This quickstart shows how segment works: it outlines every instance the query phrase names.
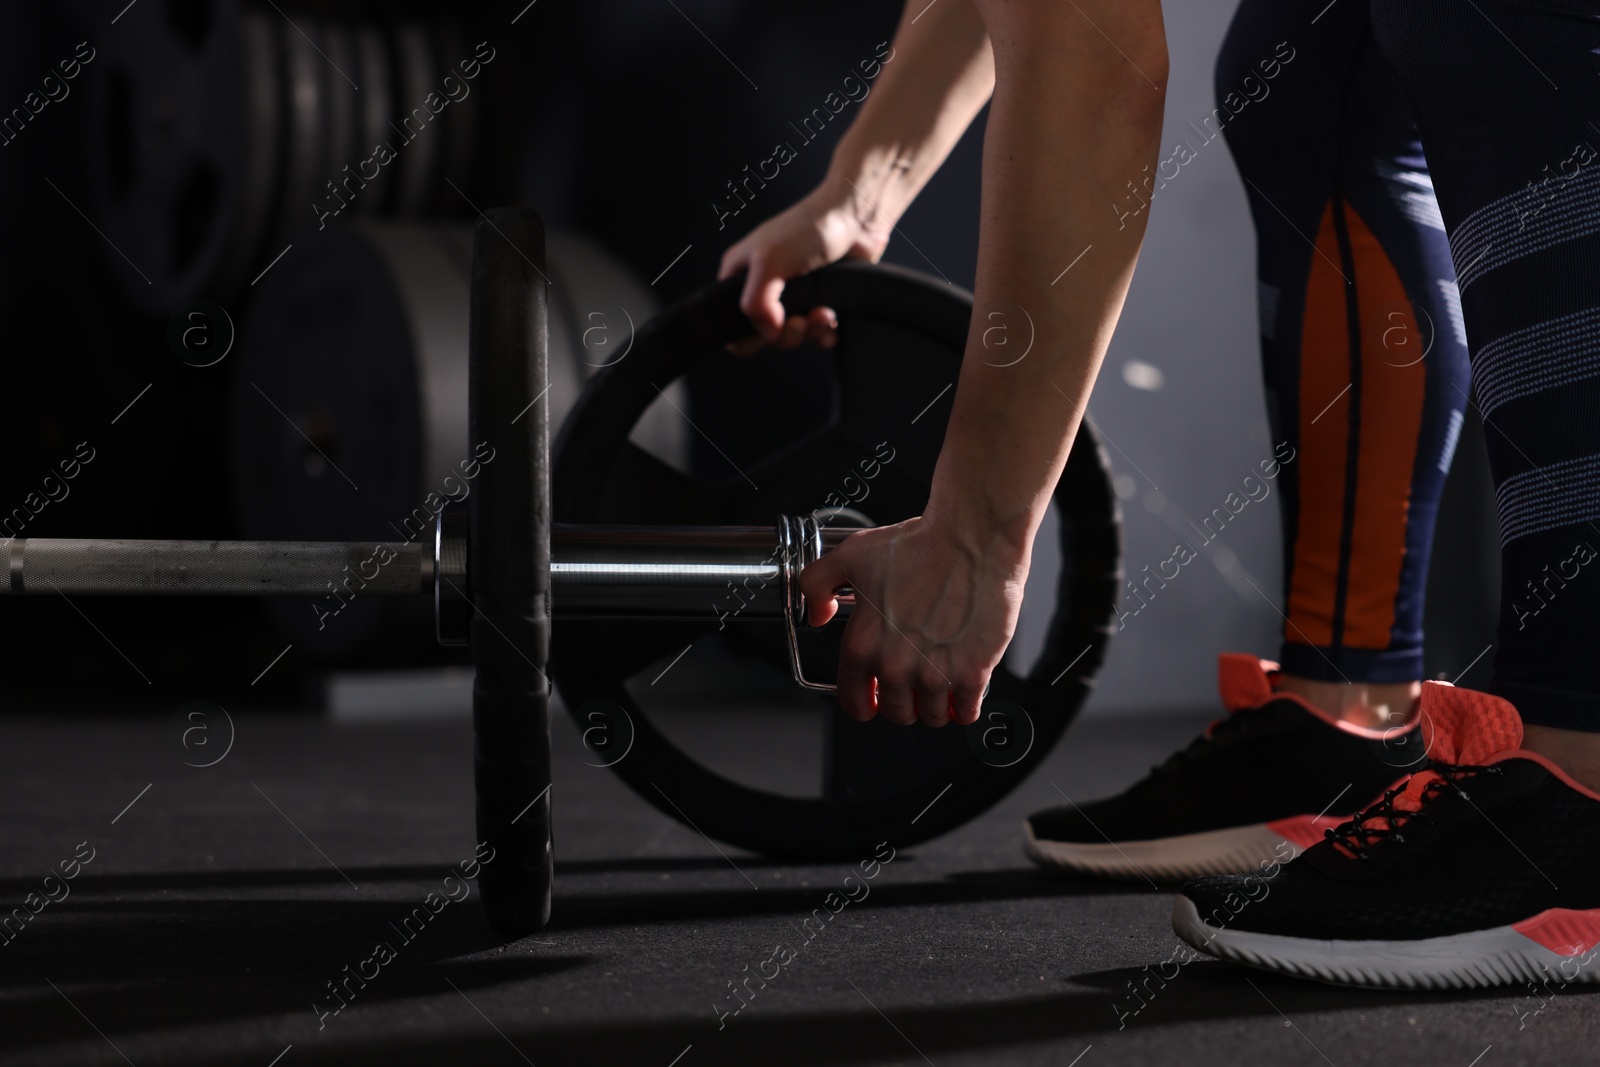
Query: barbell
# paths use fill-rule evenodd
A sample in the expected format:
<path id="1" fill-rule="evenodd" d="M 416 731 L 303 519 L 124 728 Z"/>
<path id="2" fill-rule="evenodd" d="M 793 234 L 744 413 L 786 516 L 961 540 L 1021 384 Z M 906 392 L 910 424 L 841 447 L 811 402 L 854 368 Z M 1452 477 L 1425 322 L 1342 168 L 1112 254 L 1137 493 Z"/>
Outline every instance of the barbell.
<path id="1" fill-rule="evenodd" d="M 1030 668 L 997 668 L 978 725 L 962 729 L 901 730 L 879 720 L 858 724 L 831 707 L 822 797 L 796 797 L 740 784 L 690 759 L 659 727 L 625 683 L 643 667 L 713 632 L 782 667 L 805 689 L 827 694 L 826 666 L 837 659 L 839 625 L 812 634 L 804 624 L 798 573 L 861 525 L 882 525 L 921 513 L 943 436 L 949 389 L 928 400 L 929 386 L 956 380 L 971 314 L 971 296 L 905 270 L 862 264 L 835 265 L 791 282 L 783 297 L 791 315 L 825 304 L 839 314 L 839 343 L 828 358 L 837 381 L 831 421 L 780 452 L 706 480 L 678 471 L 628 440 L 631 430 L 674 382 L 750 328 L 738 308 L 739 278 L 709 286 L 640 327 L 628 355 L 591 378 L 568 417 L 551 464 L 544 225 L 531 209 L 503 208 L 486 213 L 474 236 L 469 337 L 468 435 L 477 471 L 465 508 L 441 510 L 430 537 L 404 543 L 276 541 L 13 539 L 9 544 L 9 594 L 397 596 L 431 597 L 439 640 L 470 643 L 476 671 L 473 694 L 478 838 L 496 849 L 480 880 L 487 920 L 501 934 L 518 937 L 544 926 L 550 914 L 552 873 L 549 708 L 552 674 L 570 712 L 588 729 L 598 714 L 608 728 L 602 751 L 626 728 L 628 751 L 611 762 L 622 779 L 663 811 L 727 842 L 788 859 L 853 858 L 885 838 L 909 846 L 961 824 L 1005 796 L 1044 757 L 1079 708 L 1101 659 L 1120 581 L 1117 513 L 1103 450 L 1085 427 L 1054 493 L 1062 560 L 1045 647 Z"/>

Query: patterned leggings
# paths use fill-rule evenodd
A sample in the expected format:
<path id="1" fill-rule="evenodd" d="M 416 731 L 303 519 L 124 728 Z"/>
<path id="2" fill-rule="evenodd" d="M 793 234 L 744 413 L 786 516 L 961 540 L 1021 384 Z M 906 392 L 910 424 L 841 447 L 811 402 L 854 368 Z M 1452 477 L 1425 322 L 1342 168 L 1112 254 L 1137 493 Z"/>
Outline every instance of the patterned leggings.
<path id="1" fill-rule="evenodd" d="M 1600 0 L 1311 0 L 1243 0 L 1218 65 L 1218 98 L 1257 96 L 1225 129 L 1248 190 L 1258 235 L 1264 365 L 1274 430 L 1301 452 L 1287 471 L 1285 669 L 1313 677 L 1380 682 L 1420 677 L 1422 596 L 1437 504 L 1466 403 L 1482 415 L 1497 493 L 1502 547 L 1502 605 L 1491 690 L 1515 702 L 1527 722 L 1600 731 L 1600 378 L 1600 126 Z M 1261 95 L 1262 65 L 1286 44 L 1295 54 Z"/>

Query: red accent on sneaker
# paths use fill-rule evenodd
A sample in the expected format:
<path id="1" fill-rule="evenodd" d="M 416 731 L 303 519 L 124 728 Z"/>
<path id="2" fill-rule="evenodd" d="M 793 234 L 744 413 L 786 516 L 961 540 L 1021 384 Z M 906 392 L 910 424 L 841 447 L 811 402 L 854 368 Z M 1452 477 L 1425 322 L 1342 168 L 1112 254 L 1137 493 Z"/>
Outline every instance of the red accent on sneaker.
<path id="1" fill-rule="evenodd" d="M 1480 691 L 1457 688 L 1447 683 L 1431 681 L 1423 683 L 1419 704 L 1420 713 L 1428 722 L 1424 730 L 1431 734 L 1430 757 L 1442 763 L 1482 765 L 1497 754 L 1520 747 L 1523 736 L 1522 721 L 1514 706 L 1506 700 Z"/>
<path id="2" fill-rule="evenodd" d="M 1519 749 L 1522 739 L 1522 722 L 1513 705 L 1503 699 L 1484 692 L 1457 688 L 1445 682 L 1428 681 L 1423 683 L 1419 704 L 1426 755 L 1437 762 L 1458 765 L 1488 765 L 1495 756 Z M 1394 806 L 1401 811 L 1419 811 L 1423 792 L 1441 777 L 1429 769 L 1412 775 Z"/>
<path id="3" fill-rule="evenodd" d="M 1529 919 L 1513 924 L 1514 930 L 1544 947 L 1562 956 L 1571 957 L 1588 952 L 1600 943 L 1600 909 L 1591 909 L 1584 911 L 1558 908 L 1547 910 Z"/>
<path id="4" fill-rule="evenodd" d="M 1302 815 L 1266 823 L 1267 828 L 1303 850 L 1323 840 L 1325 830 L 1338 826 L 1347 820 L 1348 816 L 1320 816 Z"/>
<path id="5" fill-rule="evenodd" d="M 1482 692 L 1457 688 L 1446 682 L 1424 681 L 1418 704 L 1425 754 L 1430 760 L 1449 765 L 1484 766 L 1512 756 L 1533 755 L 1516 751 L 1522 742 L 1522 722 L 1514 706 L 1505 700 Z M 1404 825 L 1410 814 L 1421 810 L 1431 792 L 1437 793 L 1444 777 L 1434 770 L 1424 769 L 1411 775 L 1397 794 L 1386 819 L 1390 830 Z M 1345 841 L 1335 846 L 1348 856 L 1357 854 Z M 1383 829 L 1375 819 L 1374 828 Z"/>
<path id="6" fill-rule="evenodd" d="M 1260 706 L 1273 699 L 1275 692 L 1268 675 L 1278 670 L 1278 664 L 1252 655 L 1240 653 L 1223 653 L 1219 656 L 1218 677 L 1219 695 L 1224 706 L 1230 713 Z"/>

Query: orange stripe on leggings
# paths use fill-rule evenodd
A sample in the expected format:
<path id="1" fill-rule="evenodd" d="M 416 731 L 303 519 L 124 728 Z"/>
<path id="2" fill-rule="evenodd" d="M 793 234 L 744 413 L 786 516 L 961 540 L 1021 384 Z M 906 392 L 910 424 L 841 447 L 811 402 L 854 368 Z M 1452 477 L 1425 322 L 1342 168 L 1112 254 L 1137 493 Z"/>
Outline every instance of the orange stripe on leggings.
<path id="1" fill-rule="evenodd" d="M 1290 643 L 1381 650 L 1389 645 L 1404 555 L 1408 503 L 1424 403 L 1425 370 L 1420 356 L 1423 340 L 1401 280 L 1374 234 L 1347 204 L 1344 210 L 1359 305 L 1360 415 L 1354 519 L 1342 631 L 1335 640 L 1333 625 L 1340 574 L 1340 541 L 1344 523 L 1350 418 L 1355 389 L 1340 394 L 1352 383 L 1346 283 L 1332 264 L 1341 261 L 1331 204 L 1320 225 L 1308 285 L 1301 347 L 1299 476 L 1300 498 L 1286 637 Z"/>
<path id="2" fill-rule="evenodd" d="M 1299 501 L 1285 635 L 1287 643 L 1328 646 L 1333 644 L 1333 620 L 1339 579 L 1340 541 L 1344 506 L 1349 424 L 1349 346 L 1345 281 L 1334 267 L 1341 257 L 1330 204 L 1320 223 L 1308 279 L 1302 328 L 1298 407 L 1300 419 L 1297 453 Z"/>
<path id="3" fill-rule="evenodd" d="M 1355 524 L 1349 571 L 1343 644 L 1352 648 L 1381 649 L 1389 645 L 1404 558 L 1410 490 L 1424 410 L 1426 374 L 1422 357 L 1424 340 L 1400 277 L 1369 227 L 1346 205 L 1347 231 L 1356 266 L 1361 332 L 1362 392 Z"/>

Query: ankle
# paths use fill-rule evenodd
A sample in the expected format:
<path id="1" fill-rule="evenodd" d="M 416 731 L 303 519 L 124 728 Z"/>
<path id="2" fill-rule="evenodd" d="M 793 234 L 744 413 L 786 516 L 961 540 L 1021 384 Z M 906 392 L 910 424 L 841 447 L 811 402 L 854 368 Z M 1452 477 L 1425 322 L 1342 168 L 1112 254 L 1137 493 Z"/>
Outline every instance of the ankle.
<path id="1" fill-rule="evenodd" d="M 1336 719 L 1364 728 L 1379 729 L 1405 725 L 1414 718 L 1421 689 L 1421 680 L 1398 683 L 1329 682 L 1280 673 L 1277 687 L 1279 691 L 1296 694 Z"/>
<path id="2" fill-rule="evenodd" d="M 1575 781 L 1592 791 L 1600 793 L 1600 733 L 1567 730 L 1537 725 L 1527 725 L 1524 729 L 1523 748 L 1544 756 L 1554 762 Z"/>

